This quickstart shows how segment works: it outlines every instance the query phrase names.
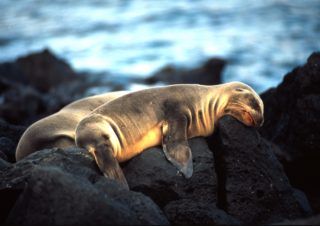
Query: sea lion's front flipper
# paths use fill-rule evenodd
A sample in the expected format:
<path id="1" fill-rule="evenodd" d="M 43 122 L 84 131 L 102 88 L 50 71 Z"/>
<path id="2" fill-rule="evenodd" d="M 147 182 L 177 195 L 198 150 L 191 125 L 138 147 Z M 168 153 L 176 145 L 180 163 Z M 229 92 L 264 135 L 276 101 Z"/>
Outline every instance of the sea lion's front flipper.
<path id="1" fill-rule="evenodd" d="M 124 175 L 116 158 L 114 154 L 114 145 L 111 141 L 115 141 L 114 132 L 112 128 L 101 114 L 91 114 L 85 118 L 81 120 L 77 126 L 75 133 L 75 142 L 77 146 L 86 149 L 94 158 L 99 168 L 106 178 L 110 178 L 115 180 L 121 184 L 128 189 L 128 185 Z"/>
<path id="2" fill-rule="evenodd" d="M 110 178 L 115 180 L 121 184 L 126 188 L 129 190 L 129 187 L 125 177 L 121 168 L 117 160 L 114 156 L 112 150 L 109 149 L 107 144 L 101 144 L 89 150 L 89 151 L 93 156 L 99 168 L 104 175 L 105 177 Z"/>
<path id="3" fill-rule="evenodd" d="M 175 166 L 176 166 L 181 173 L 187 178 L 191 177 L 193 172 L 192 153 L 187 140 L 187 118 L 183 116 L 178 116 L 180 117 L 174 119 L 163 122 L 162 127 L 162 142 L 163 150 L 167 159 Z"/>

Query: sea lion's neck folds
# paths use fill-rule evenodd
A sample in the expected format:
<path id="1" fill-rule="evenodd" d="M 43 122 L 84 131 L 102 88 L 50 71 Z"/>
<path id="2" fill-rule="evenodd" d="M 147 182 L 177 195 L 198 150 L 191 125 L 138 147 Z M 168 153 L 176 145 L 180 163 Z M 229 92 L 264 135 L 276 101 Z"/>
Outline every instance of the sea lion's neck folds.
<path id="1" fill-rule="evenodd" d="M 212 134 L 213 133 L 216 122 L 220 119 L 223 114 L 228 101 L 228 99 L 225 94 L 224 96 L 223 94 L 223 90 L 220 88 L 211 89 L 207 99 L 205 97 L 206 117 L 207 117 L 205 133 L 200 135 L 205 136 L 207 136 Z"/>
<path id="2" fill-rule="evenodd" d="M 221 94 L 221 89 L 206 87 L 206 91 L 201 94 L 194 105 L 190 107 L 189 111 L 188 116 L 189 121 L 188 134 L 190 134 L 189 138 L 199 136 L 208 136 L 212 134 L 214 130 L 215 125 L 217 121 L 223 114 L 224 109 L 227 103 L 227 98 Z"/>

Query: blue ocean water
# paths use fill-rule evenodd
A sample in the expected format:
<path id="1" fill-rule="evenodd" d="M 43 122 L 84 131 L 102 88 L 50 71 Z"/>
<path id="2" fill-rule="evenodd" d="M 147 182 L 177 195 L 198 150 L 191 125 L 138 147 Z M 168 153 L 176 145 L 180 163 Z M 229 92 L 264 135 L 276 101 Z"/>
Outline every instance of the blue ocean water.
<path id="1" fill-rule="evenodd" d="M 225 82 L 237 80 L 250 84 L 259 92 L 276 85 L 281 81 L 284 74 L 296 66 L 304 63 L 306 59 L 312 52 L 320 50 L 320 0 L 270 0 L 266 1 L 248 0 L 226 0 L 222 1 L 204 0 L 193 1 L 189 0 L 110 0 L 106 1 L 92 0 L 20 0 L 16 1 L 8 0 L 0 0 L 0 62 L 12 60 L 19 56 L 47 48 L 70 63 L 75 70 L 82 71 L 96 72 L 120 76 L 147 77 L 164 66 L 169 64 L 181 67 L 196 67 L 211 57 L 221 57 L 229 61 L 223 76 Z"/>

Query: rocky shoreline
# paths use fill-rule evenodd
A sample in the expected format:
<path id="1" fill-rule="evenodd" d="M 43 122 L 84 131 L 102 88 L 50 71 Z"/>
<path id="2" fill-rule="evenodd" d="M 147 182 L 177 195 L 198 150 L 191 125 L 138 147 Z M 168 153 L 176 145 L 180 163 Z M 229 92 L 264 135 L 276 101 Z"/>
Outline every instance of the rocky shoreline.
<path id="1" fill-rule="evenodd" d="M 121 165 L 129 184 L 130 191 L 124 190 L 116 183 L 103 177 L 92 158 L 85 150 L 73 147 L 65 149 L 48 149 L 39 151 L 18 162 L 14 161 L 15 146 L 26 127 L 36 120 L 54 112 L 69 102 L 84 96 L 89 88 L 98 85 L 111 85 L 84 75 L 78 75 L 64 62 L 46 50 L 17 59 L 15 62 L 0 64 L 0 90 L 1 94 L 0 117 L 0 224 L 15 225 L 98 225 L 109 224 L 132 225 L 146 224 L 165 225 L 205 224 L 234 225 L 249 224 L 253 225 L 272 224 L 320 224 L 320 187 L 318 183 L 320 179 L 320 116 L 320 53 L 313 53 L 308 59 L 306 64 L 298 67 L 287 74 L 278 86 L 260 94 L 265 104 L 265 125 L 260 129 L 248 128 L 231 117 L 223 117 L 218 124 L 218 128 L 213 135 L 207 138 L 194 138 L 189 141 L 194 157 L 194 175 L 188 180 L 178 174 L 175 169 L 165 158 L 159 147 L 151 148 L 140 155 Z M 211 59 L 199 68 L 191 70 L 180 70 L 168 67 L 160 71 L 144 82 L 217 84 L 221 81 L 220 74 L 226 62 L 220 59 Z M 123 87 L 112 84 L 110 90 L 117 90 Z"/>

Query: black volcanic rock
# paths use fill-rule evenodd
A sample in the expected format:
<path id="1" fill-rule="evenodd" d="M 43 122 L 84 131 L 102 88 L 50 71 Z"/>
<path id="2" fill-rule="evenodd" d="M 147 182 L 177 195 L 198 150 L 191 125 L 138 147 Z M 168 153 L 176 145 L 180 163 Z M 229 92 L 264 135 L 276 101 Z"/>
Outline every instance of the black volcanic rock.
<path id="1" fill-rule="evenodd" d="M 26 127 L 22 126 L 13 125 L 7 122 L 0 118 L 0 137 L 6 137 L 11 140 L 15 144 L 17 144 L 23 132 L 25 131 Z"/>
<path id="2" fill-rule="evenodd" d="M 273 152 L 279 152 L 278 147 L 264 139 L 260 136 L 256 129 L 247 127 L 233 118 L 228 116 L 221 119 L 218 125 L 218 131 L 208 139 L 213 153 L 208 148 L 203 138 L 196 138 L 189 140 L 194 160 L 194 175 L 188 180 L 177 174 L 175 167 L 166 160 L 160 148 L 153 148 L 142 153 L 124 166 L 124 171 L 131 189 L 142 192 L 152 198 L 164 211 L 171 223 L 176 225 L 187 224 L 237 224 L 241 223 L 250 224 L 265 224 L 307 216 L 311 214 L 311 208 L 303 192 L 292 188 L 280 163 Z"/>
<path id="3" fill-rule="evenodd" d="M 79 148 L 57 149 L 51 149 L 39 151 L 12 165 L 6 164 L 0 171 L 0 199 L 5 201 L 0 203 L 1 223 L 14 224 L 99 224 L 103 223 L 118 224 L 168 224 L 160 209 L 164 212 L 170 223 L 175 225 L 192 224 L 266 224 L 279 222 L 289 219 L 301 218 L 310 214 L 310 207 L 303 193 L 292 188 L 281 166 L 274 153 L 279 151 L 277 147 L 260 136 L 256 129 L 247 127 L 233 118 L 228 116 L 222 118 L 218 124 L 216 133 L 207 139 L 210 143 L 211 151 L 208 147 L 204 138 L 196 138 L 189 140 L 193 155 L 194 167 L 194 175 L 189 179 L 185 179 L 182 175 L 178 174 L 176 168 L 166 160 L 160 148 L 156 147 L 145 151 L 122 166 L 131 190 L 141 192 L 150 197 L 149 199 L 139 193 L 125 190 L 116 183 L 103 177 L 92 157 L 85 151 Z M 151 200 L 158 204 L 159 209 Z"/>
<path id="4" fill-rule="evenodd" d="M 6 168 L 11 166 L 11 165 L 10 163 L 5 160 L 7 160 L 5 155 L 1 150 L 0 152 L 0 171 Z"/>
<path id="5" fill-rule="evenodd" d="M 13 62 L 4 63 L 0 64 L 0 93 L 2 102 L 0 106 L 0 117 L 13 124 L 22 125 L 28 125 L 42 117 L 49 115 L 59 110 L 64 106 L 69 103 L 84 96 L 85 90 L 96 83 L 98 81 L 89 81 L 88 76 L 76 74 L 69 65 L 54 55 L 48 50 L 38 52 L 19 58 Z"/>
<path id="6" fill-rule="evenodd" d="M 37 91 L 33 88 L 29 86 L 16 85 L 12 87 L 12 88 L 1 94 L 4 100 L 0 108 L 0 117 L 13 124 L 19 125 L 22 124 L 28 124 L 32 121 L 35 121 L 42 113 L 46 111 L 45 102 L 42 95 Z M 27 121 L 27 123 L 24 122 Z"/>
<path id="7" fill-rule="evenodd" d="M 49 50 L 46 49 L 41 52 L 31 54 L 27 56 L 18 58 L 15 62 L 11 63 L 7 63 L 0 65 L 0 76 L 12 81 L 17 82 L 24 84 L 29 84 L 34 87 L 38 90 L 42 92 L 47 92 L 53 87 L 59 84 L 70 81 L 75 78 L 76 75 L 68 64 L 54 56 Z"/>
<path id="8" fill-rule="evenodd" d="M 193 176 L 189 179 L 185 179 L 182 175 L 178 173 L 175 167 L 169 162 L 166 159 L 161 148 L 152 148 L 145 151 L 127 163 L 124 167 L 124 172 L 128 182 L 130 189 L 144 193 L 150 197 L 163 209 L 169 220 L 173 225 L 196 224 L 238 224 L 239 222 L 235 219 L 216 207 L 217 197 L 217 186 L 216 175 L 214 169 L 213 155 L 203 138 L 189 139 L 189 143 L 192 150 L 194 169 Z"/>
<path id="9" fill-rule="evenodd" d="M 158 82 L 163 82 L 167 84 L 189 83 L 193 83 L 207 85 L 212 85 L 221 83 L 221 75 L 224 67 L 226 63 L 224 60 L 217 58 L 212 58 L 205 62 L 203 65 L 198 68 L 192 69 L 183 69 L 175 68 L 171 66 L 164 67 L 164 68 L 157 72 L 152 76 L 146 79 L 146 84 L 152 84 Z"/>
<path id="10" fill-rule="evenodd" d="M 320 53 L 313 53 L 308 59 L 307 63 L 303 66 L 295 68 L 292 72 L 288 73 L 277 87 L 264 92 L 261 96 L 265 105 L 265 123 L 260 132 L 266 139 L 270 140 L 278 145 L 282 151 L 277 154 L 284 166 L 291 183 L 306 193 L 315 211 L 320 213 L 320 163 L 320 103 Z"/>
<path id="11" fill-rule="evenodd" d="M 94 161 L 88 153 L 82 149 L 76 148 L 69 148 L 67 149 L 49 149 L 36 152 L 22 160 L 0 172 L 0 200 L 1 224 L 16 225 L 117 225 L 130 225 L 153 224 L 160 225 L 168 223 L 161 211 L 149 198 L 140 193 L 126 190 L 117 183 L 102 176 Z"/>
<path id="12" fill-rule="evenodd" d="M 15 162 L 15 151 L 17 144 L 19 140 L 26 128 L 22 126 L 18 126 L 8 123 L 0 118 L 0 151 L 4 154 L 6 155 L 6 159 L 10 162 Z"/>
<path id="13" fill-rule="evenodd" d="M 216 134 L 209 138 L 210 146 L 215 154 L 215 165 L 218 182 L 218 207 L 224 210 L 232 216 L 238 219 L 243 223 L 252 225 L 261 224 L 267 224 L 287 219 L 293 219 L 311 214 L 311 210 L 309 206 L 308 202 L 301 192 L 297 191 L 291 187 L 288 179 L 280 163 L 274 154 L 274 151 L 277 147 L 261 137 L 259 133 L 253 128 L 249 128 L 230 116 L 224 116 L 219 122 Z"/>
<path id="14" fill-rule="evenodd" d="M 11 139 L 10 139 L 6 137 L 0 137 L 0 150 L 3 159 L 8 160 L 10 157 L 10 162 L 14 162 L 15 158 L 15 150 L 16 146 Z"/>
<path id="15" fill-rule="evenodd" d="M 179 200 L 170 202 L 165 208 L 164 211 L 166 214 L 172 225 L 240 225 L 240 222 L 235 218 L 229 215 L 224 211 L 218 208 L 217 208 L 215 204 L 203 201 L 198 201 L 195 199 L 181 199 Z"/>
<path id="16" fill-rule="evenodd" d="M 273 224 L 271 225 L 320 225 L 320 215 L 315 215 L 317 216 L 314 216 L 307 218 L 293 220 L 289 221 L 289 220 L 286 221 Z"/>

